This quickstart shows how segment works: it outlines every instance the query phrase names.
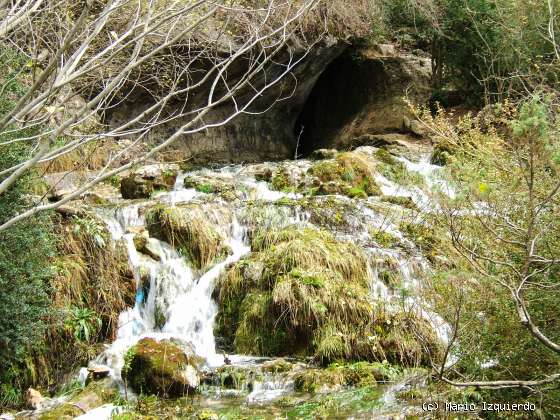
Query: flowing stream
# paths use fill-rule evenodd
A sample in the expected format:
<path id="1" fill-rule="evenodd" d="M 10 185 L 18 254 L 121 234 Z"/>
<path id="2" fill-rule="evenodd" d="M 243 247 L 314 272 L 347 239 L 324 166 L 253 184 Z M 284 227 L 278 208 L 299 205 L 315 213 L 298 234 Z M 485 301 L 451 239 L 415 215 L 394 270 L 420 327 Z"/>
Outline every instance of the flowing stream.
<path id="1" fill-rule="evenodd" d="M 226 259 L 201 272 L 190 266 L 188 260 L 169 244 L 153 238 L 148 238 L 150 250 L 159 257 L 159 261 L 137 252 L 134 242 L 134 235 L 145 227 L 144 208 L 158 202 L 174 205 L 208 199 L 208 195 L 182 186 L 187 173 L 179 175 L 172 191 L 158 194 L 148 201 L 128 203 L 115 208 L 97 208 L 97 213 L 106 222 L 114 241 L 124 241 L 127 247 L 130 264 L 134 271 L 137 289 L 135 306 L 120 314 L 117 339 L 101 354 L 89 364 L 97 366 L 102 365 L 110 368 L 111 375 L 122 387 L 121 372 L 126 351 L 142 338 L 169 339 L 186 347 L 192 345 L 197 355 L 205 357 L 209 370 L 224 365 L 224 355 L 217 352 L 213 329 L 218 307 L 211 297 L 217 281 L 227 266 L 241 259 L 251 251 L 247 233 L 248 226 L 243 223 L 249 201 L 275 202 L 279 200 L 301 198 L 300 194 L 272 191 L 267 182 L 257 181 L 248 166 L 236 165 L 215 170 L 203 169 L 195 173 L 232 183 L 243 193 L 236 205 L 214 197 L 214 211 L 209 210 L 207 216 L 225 237 L 232 252 Z M 371 243 L 362 245 L 371 258 L 388 258 L 398 262 L 395 267 L 402 279 L 401 291 L 392 290 L 379 279 L 377 267 L 373 263 L 370 270 L 372 299 L 388 306 L 404 304 L 429 320 L 443 342 L 449 338 L 449 326 L 413 293 L 420 286 L 420 277 L 429 270 L 429 264 L 408 240 L 403 237 L 396 224 L 384 214 L 377 212 L 367 202 L 361 203 L 342 196 L 335 197 L 342 202 L 355 204 L 357 217 L 352 232 L 337 232 L 338 237 L 360 243 L 369 239 L 368 228 L 382 229 L 400 240 L 405 248 L 387 248 Z M 244 402 L 251 404 L 258 404 L 277 399 L 293 390 L 293 381 L 269 376 L 254 385 Z M 310 215 L 306 210 L 296 206 L 288 209 L 272 205 L 262 223 L 277 227 L 290 225 L 311 226 Z M 404 188 L 378 174 L 377 180 L 384 194 L 409 197 L 421 208 L 430 203 L 429 192 L 420 188 Z M 429 188 L 447 188 L 433 177 L 439 168 L 429 164 L 426 156 L 415 162 L 399 157 L 408 170 L 417 172 L 424 177 Z M 250 366 L 260 363 L 258 358 L 246 356 L 228 356 L 233 364 Z M 305 172 L 310 165 L 308 161 L 290 162 L 293 173 Z M 394 400 L 395 389 L 390 387 L 383 397 L 387 404 Z M 101 415 L 82 418 L 108 418 Z M 404 288 L 410 292 L 403 297 Z"/>

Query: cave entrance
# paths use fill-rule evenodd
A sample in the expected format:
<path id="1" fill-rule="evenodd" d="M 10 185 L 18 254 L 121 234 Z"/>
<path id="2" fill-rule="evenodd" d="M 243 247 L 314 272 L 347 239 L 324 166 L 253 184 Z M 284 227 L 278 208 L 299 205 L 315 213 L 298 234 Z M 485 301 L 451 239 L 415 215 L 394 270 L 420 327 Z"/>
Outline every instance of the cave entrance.
<path id="1" fill-rule="evenodd" d="M 305 157 L 315 150 L 322 148 L 344 148 L 348 146 L 348 140 L 360 134 L 355 122 L 362 116 L 370 103 L 379 99 L 386 91 L 388 80 L 383 61 L 379 59 L 367 59 L 353 49 L 348 49 L 328 66 L 318 79 L 309 96 L 294 126 L 294 134 L 299 140 L 298 156 Z"/>

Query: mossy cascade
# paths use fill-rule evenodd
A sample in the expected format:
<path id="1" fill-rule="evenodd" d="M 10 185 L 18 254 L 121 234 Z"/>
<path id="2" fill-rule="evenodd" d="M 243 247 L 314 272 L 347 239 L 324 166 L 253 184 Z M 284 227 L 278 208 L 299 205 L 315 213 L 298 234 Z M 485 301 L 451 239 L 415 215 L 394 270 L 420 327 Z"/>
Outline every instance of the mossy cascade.
<path id="1" fill-rule="evenodd" d="M 178 249 L 191 260 L 196 268 L 201 269 L 218 260 L 225 257 L 230 251 L 224 243 L 225 239 L 210 221 L 206 215 L 201 212 L 199 208 L 190 206 L 174 207 L 155 206 L 146 213 L 147 227 L 151 236 L 167 242 Z"/>
<path id="2" fill-rule="evenodd" d="M 408 364 L 427 362 L 426 355 L 438 351 L 438 341 L 428 323 L 412 315 L 394 314 L 374 308 L 371 298 L 367 260 L 362 250 L 353 244 L 337 241 L 329 232 L 313 229 L 287 229 L 263 232 L 254 237 L 252 243 L 254 253 L 231 268 L 221 281 L 219 294 L 220 306 L 217 323 L 217 334 L 223 336 L 236 352 L 269 355 L 299 354 L 312 356 L 324 363 L 336 360 L 388 360 Z M 411 328 L 424 339 L 430 349 L 427 353 L 412 332 Z"/>

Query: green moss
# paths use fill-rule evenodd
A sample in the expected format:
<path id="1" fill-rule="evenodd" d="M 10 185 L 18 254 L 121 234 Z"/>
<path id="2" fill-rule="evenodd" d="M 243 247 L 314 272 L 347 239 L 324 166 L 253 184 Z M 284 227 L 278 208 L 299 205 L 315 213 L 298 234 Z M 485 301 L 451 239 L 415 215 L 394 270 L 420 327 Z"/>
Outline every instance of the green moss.
<path id="1" fill-rule="evenodd" d="M 403 186 L 422 186 L 424 183 L 424 178 L 419 174 L 414 172 L 410 172 L 406 169 L 405 165 L 401 162 L 396 162 L 395 164 L 391 164 L 381 163 L 377 166 L 379 172 L 385 177 L 391 181 Z"/>
<path id="2" fill-rule="evenodd" d="M 204 193 L 209 194 L 216 192 L 214 186 L 210 184 L 201 184 L 196 186 L 196 191 Z"/>
<path id="3" fill-rule="evenodd" d="M 357 362 L 355 363 L 334 363 L 323 369 L 311 369 L 300 372 L 294 378 L 296 390 L 302 392 L 319 392 L 329 389 L 335 389 L 339 387 L 355 387 L 374 386 L 380 383 L 396 380 L 403 375 L 404 371 L 403 369 L 388 363 L 374 362 Z"/>
<path id="4" fill-rule="evenodd" d="M 434 257 L 438 246 L 441 244 L 441 240 L 437 237 L 432 229 L 425 225 L 413 223 L 401 223 L 399 228 L 405 237 L 415 243 L 427 257 L 431 258 Z"/>
<path id="5" fill-rule="evenodd" d="M 309 173 L 318 179 L 320 185 L 315 192 L 320 195 L 333 194 L 339 194 L 346 195 L 352 198 L 366 198 L 373 195 L 381 195 L 380 187 L 375 183 L 371 165 L 366 156 L 359 153 L 349 152 L 340 154 L 333 160 L 317 162 L 309 169 Z"/>
<path id="6" fill-rule="evenodd" d="M 275 172 L 271 178 L 271 182 L 273 189 L 279 191 L 283 191 L 294 187 L 287 172 L 286 168 L 282 167 Z"/>
<path id="7" fill-rule="evenodd" d="M 124 372 L 127 381 L 134 390 L 141 393 L 175 397 L 195 392 L 195 390 L 183 373 L 189 367 L 198 370 L 203 364 L 203 360 L 195 355 L 188 355 L 171 341 L 165 340 L 158 342 L 150 338 L 144 338 L 129 350 L 131 354 L 129 368 Z"/>
<path id="8" fill-rule="evenodd" d="M 206 194 L 219 194 L 224 199 L 231 202 L 237 198 L 235 187 L 233 184 L 217 179 L 211 177 L 197 176 L 189 176 L 184 179 L 184 184 L 185 188 L 194 188 L 198 192 Z"/>
<path id="9" fill-rule="evenodd" d="M 383 196 L 381 201 L 401 206 L 402 207 L 407 208 L 411 210 L 418 210 L 418 208 L 415 203 L 412 199 L 411 197 L 395 196 Z"/>
<path id="10" fill-rule="evenodd" d="M 63 404 L 50 411 L 40 415 L 39 420 L 70 420 L 84 414 L 84 411 L 74 405 L 70 404 Z"/>
<path id="11" fill-rule="evenodd" d="M 389 165 L 395 165 L 399 163 L 395 158 L 395 157 L 390 154 L 387 150 L 383 149 L 378 149 L 375 153 L 376 158 L 381 162 L 382 162 Z"/>
<path id="12" fill-rule="evenodd" d="M 224 246 L 224 239 L 201 212 L 194 208 L 187 207 L 169 207 L 157 206 L 146 212 L 146 218 L 148 230 L 151 236 L 168 242 L 175 247 L 184 255 L 189 257 L 195 267 L 201 269 L 207 267 L 215 261 L 224 257 L 230 251 L 228 247 Z"/>
<path id="13" fill-rule="evenodd" d="M 346 195 L 351 198 L 356 198 L 367 199 L 368 195 L 361 187 L 351 187 L 346 190 Z"/>
<path id="14" fill-rule="evenodd" d="M 381 246 L 387 248 L 395 247 L 394 246 L 399 243 L 399 239 L 390 233 L 384 230 L 376 229 L 370 229 L 370 234 L 373 240 Z"/>

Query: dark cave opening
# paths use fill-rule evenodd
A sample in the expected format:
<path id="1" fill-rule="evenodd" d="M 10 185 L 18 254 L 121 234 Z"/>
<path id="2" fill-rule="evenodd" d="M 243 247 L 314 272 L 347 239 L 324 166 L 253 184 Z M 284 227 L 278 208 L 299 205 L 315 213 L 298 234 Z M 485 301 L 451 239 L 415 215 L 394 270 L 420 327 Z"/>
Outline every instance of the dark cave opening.
<path id="1" fill-rule="evenodd" d="M 342 136 L 346 137 L 353 134 L 353 121 L 366 109 L 368 104 L 381 98 L 387 90 L 390 77 L 387 73 L 382 59 L 368 59 L 357 53 L 353 49 L 349 49 L 331 63 L 319 77 L 295 123 L 294 134 L 299 140 L 298 153 L 299 157 L 306 157 L 315 150 L 322 148 L 339 146 L 337 139 Z"/>

